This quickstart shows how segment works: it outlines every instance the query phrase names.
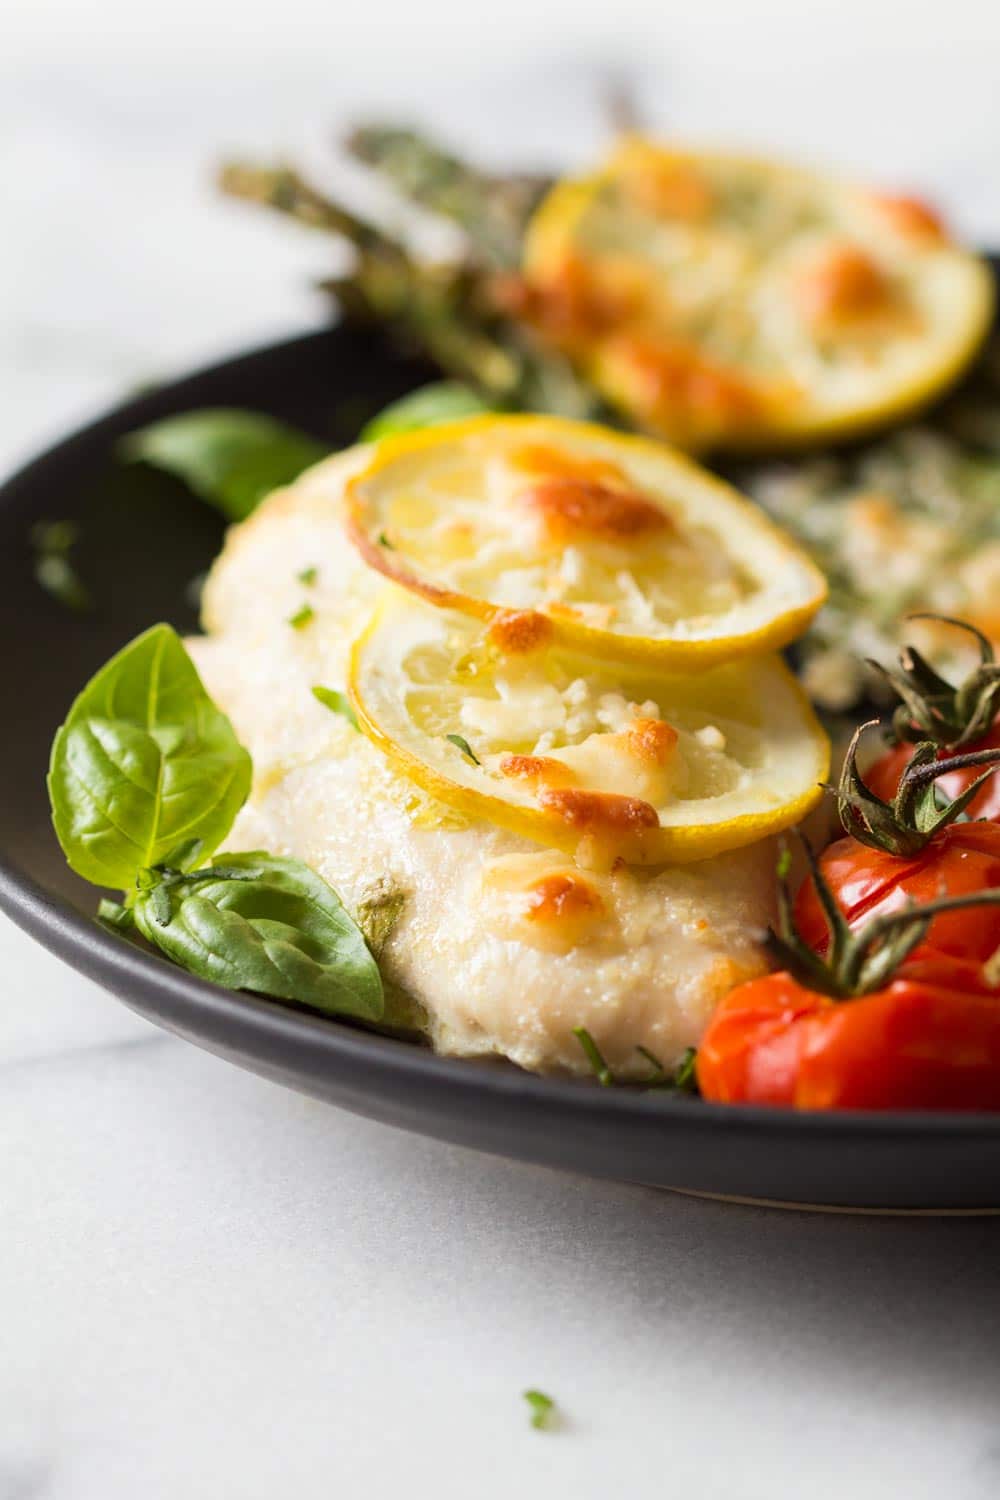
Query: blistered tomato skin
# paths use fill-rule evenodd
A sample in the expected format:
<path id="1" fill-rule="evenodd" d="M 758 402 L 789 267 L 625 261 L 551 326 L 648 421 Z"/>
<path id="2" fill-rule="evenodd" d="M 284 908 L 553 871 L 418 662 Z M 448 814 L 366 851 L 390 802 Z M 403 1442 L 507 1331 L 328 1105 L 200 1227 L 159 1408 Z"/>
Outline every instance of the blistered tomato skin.
<path id="1" fill-rule="evenodd" d="M 938 833 L 926 848 L 913 857 L 896 856 L 868 847 L 849 837 L 836 841 L 820 856 L 820 869 L 849 925 L 854 930 L 873 918 L 902 910 L 908 901 L 920 904 L 946 896 L 963 896 L 1000 887 L 1000 823 L 953 823 Z M 936 915 L 917 955 L 937 954 L 985 962 L 1000 945 L 1000 907 L 985 907 Z M 798 893 L 795 905 L 795 924 L 803 939 L 818 952 L 825 952 L 828 940 L 826 923 L 811 879 L 807 879 Z"/>
<path id="2" fill-rule="evenodd" d="M 697 1078 L 703 1098 L 712 1101 L 809 1109 L 1000 1111 L 1000 998 L 983 985 L 977 965 L 942 964 L 917 966 L 882 990 L 857 999 L 838 1002 L 806 989 L 786 973 L 773 974 L 738 987 L 717 1008 L 697 1052 Z"/>
<path id="3" fill-rule="evenodd" d="M 912 758 L 914 745 L 904 742 L 887 751 L 865 774 L 865 780 L 870 789 L 884 801 L 892 801 L 905 768 Z M 1000 776 L 994 775 L 988 779 L 967 808 L 969 818 L 1000 823 Z M 983 767 L 971 767 L 943 775 L 936 782 L 944 797 L 954 800 L 983 773 Z M 955 755 L 1000 748 L 1000 723 L 995 723 L 988 734 L 973 744 L 964 745 L 959 749 L 943 748 L 937 759 L 945 761 Z"/>

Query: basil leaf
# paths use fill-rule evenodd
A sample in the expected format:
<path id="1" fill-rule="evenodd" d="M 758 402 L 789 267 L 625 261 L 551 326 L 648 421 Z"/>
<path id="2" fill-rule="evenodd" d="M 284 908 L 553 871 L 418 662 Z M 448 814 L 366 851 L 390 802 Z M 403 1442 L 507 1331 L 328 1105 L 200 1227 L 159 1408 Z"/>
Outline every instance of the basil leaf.
<path id="1" fill-rule="evenodd" d="M 213 704 L 177 634 L 163 623 L 151 628 L 112 658 L 83 689 L 55 737 L 47 780 L 55 831 L 70 866 L 86 880 L 122 890 L 134 887 L 139 871 L 163 862 L 183 845 L 182 856 L 190 861 L 219 847 L 250 790 L 251 762 L 227 719 Z"/>
<path id="2" fill-rule="evenodd" d="M 325 1012 L 375 1021 L 382 1019 L 384 1004 L 380 973 L 360 931 L 325 880 L 298 860 L 256 852 L 222 855 L 196 874 L 177 877 L 168 872 L 152 891 L 139 891 L 133 907 L 137 928 L 153 944 L 187 970 L 222 985 L 308 1005 Z"/>
<path id="3" fill-rule="evenodd" d="M 172 474 L 232 522 L 244 520 L 269 492 L 295 479 L 305 469 L 324 457 L 329 450 L 307 435 L 267 415 L 251 411 L 221 408 L 179 414 L 131 433 L 118 444 L 118 455 L 126 461 L 141 461 Z"/>
<path id="4" fill-rule="evenodd" d="M 470 387 L 457 382 L 445 381 L 424 386 L 390 404 L 365 425 L 359 436 L 360 442 L 370 442 L 471 416 L 485 414 L 495 409 Z"/>

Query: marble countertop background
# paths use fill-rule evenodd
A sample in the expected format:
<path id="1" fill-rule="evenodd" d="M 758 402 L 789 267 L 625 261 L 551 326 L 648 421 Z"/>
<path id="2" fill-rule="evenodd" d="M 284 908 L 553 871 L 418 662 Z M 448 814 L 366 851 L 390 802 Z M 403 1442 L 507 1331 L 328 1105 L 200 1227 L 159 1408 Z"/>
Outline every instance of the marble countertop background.
<path id="1" fill-rule="evenodd" d="M 1000 1220 L 845 1218 L 734 1207 L 558 1175 L 464 1152 L 346 1116 L 239 1072 L 138 1020 L 0 922 L 0 1500 L 324 1500 L 330 1496 L 538 1497 L 682 1494 L 696 1500 L 983 1499 L 1000 1495 Z M 328 265 L 325 242 L 214 199 L 210 168 L 219 151 L 297 152 L 323 174 L 337 124 L 373 113 L 420 118 L 488 158 L 541 163 L 587 157 L 602 140 L 600 102 L 615 79 L 630 76 L 648 118 L 683 135 L 781 147 L 933 194 L 979 242 L 1000 244 L 1000 25 L 995 6 L 961 0 L 925 16 L 900 3 L 707 0 L 686 18 L 634 0 L 593 16 L 562 0 L 495 7 L 371 0 L 360 16 L 298 0 L 266 13 L 228 2 L 177 0 L 164 15 L 114 0 L 16 0 L 0 64 L 0 164 L 4 189 L 0 262 L 0 465 L 7 469 L 136 385 L 319 322 L 324 310 L 308 286 Z M 553 1392 L 566 1416 L 562 1430 L 542 1435 L 530 1429 L 520 1393 L 529 1384 Z"/>

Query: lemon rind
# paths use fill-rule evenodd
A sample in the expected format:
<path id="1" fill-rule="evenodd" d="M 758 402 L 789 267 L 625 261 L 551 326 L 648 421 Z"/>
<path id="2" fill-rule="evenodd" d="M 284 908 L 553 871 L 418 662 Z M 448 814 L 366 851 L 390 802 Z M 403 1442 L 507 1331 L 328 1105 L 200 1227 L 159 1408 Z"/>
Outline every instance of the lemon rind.
<path id="1" fill-rule="evenodd" d="M 677 672 L 697 671 L 729 661 L 781 648 L 803 633 L 827 598 L 828 584 L 820 569 L 756 505 L 727 483 L 701 468 L 689 455 L 650 436 L 616 433 L 610 435 L 630 451 L 662 463 L 665 459 L 687 477 L 734 509 L 773 553 L 775 566 L 794 565 L 812 590 L 799 602 L 739 633 L 686 636 L 647 637 L 602 630 L 552 611 L 542 602 L 531 607 L 551 622 L 553 642 L 584 651 L 601 659 L 646 664 Z M 533 414 L 485 414 L 384 440 L 373 450 L 369 463 L 347 482 L 345 506 L 347 534 L 367 564 L 398 585 L 434 605 L 489 622 L 509 612 L 509 607 L 425 579 L 373 537 L 364 523 L 366 506 L 360 488 L 400 458 L 456 440 L 510 425 L 533 432 L 608 443 L 609 431 L 599 424 Z"/>
<path id="2" fill-rule="evenodd" d="M 961 264 L 968 278 L 963 318 L 949 320 L 950 337 L 944 340 L 940 324 L 929 343 L 940 348 L 940 359 L 903 382 L 895 392 L 882 391 L 849 407 L 830 407 L 806 397 L 797 409 L 761 415 L 752 427 L 685 444 L 685 451 L 760 454 L 780 448 L 807 449 L 828 443 L 864 437 L 922 411 L 949 388 L 971 364 L 988 335 L 997 311 L 997 283 L 989 266 L 982 258 L 949 242 L 933 252 Z M 599 188 L 612 179 L 624 151 L 650 146 L 685 161 L 747 167 L 780 180 L 812 175 L 807 169 L 761 157 L 721 151 L 700 151 L 680 146 L 661 147 L 641 138 L 626 138 L 601 169 L 581 177 L 558 181 L 536 209 L 525 234 L 523 264 L 528 273 L 546 270 L 562 254 L 565 244 Z M 604 368 L 599 352 L 575 361 L 612 405 L 634 420 Z M 832 188 L 863 200 L 864 190 L 828 174 L 816 174 Z"/>
<path id="3" fill-rule="evenodd" d="M 361 686 L 364 656 L 394 606 L 394 590 L 387 589 L 376 605 L 371 617 L 351 648 L 347 688 L 361 731 L 400 773 L 442 803 L 468 815 L 474 813 L 479 818 L 540 845 L 573 854 L 581 847 L 581 835 L 558 817 L 543 810 L 521 806 L 453 780 L 396 739 L 382 725 L 370 709 Z M 717 823 L 664 825 L 646 830 L 624 857 L 629 864 L 652 865 L 693 863 L 759 842 L 798 824 L 819 803 L 831 764 L 829 742 L 798 679 L 779 657 L 763 659 L 800 714 L 803 728 L 815 752 L 815 778 L 786 803 L 761 812 L 748 813 Z"/>

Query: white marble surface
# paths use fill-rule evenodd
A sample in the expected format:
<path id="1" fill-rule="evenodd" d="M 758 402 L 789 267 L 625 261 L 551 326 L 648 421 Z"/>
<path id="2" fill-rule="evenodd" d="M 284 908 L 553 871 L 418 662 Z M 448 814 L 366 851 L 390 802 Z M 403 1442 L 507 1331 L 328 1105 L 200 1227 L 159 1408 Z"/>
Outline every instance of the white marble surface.
<path id="1" fill-rule="evenodd" d="M 357 1121 L 255 1079 L 150 1028 L 2 924 L 0 941 L 0 1500 L 318 1500 L 323 1497 L 675 1494 L 732 1500 L 836 1497 L 975 1500 L 1000 1494 L 996 1392 L 1000 1366 L 1000 1221 L 852 1219 L 736 1208 L 559 1176 L 477 1156 Z M 300 146 L 317 158 L 327 123 L 373 106 L 420 113 L 497 157 L 586 154 L 599 135 L 594 104 L 608 70 L 634 65 L 647 110 L 687 134 L 777 142 L 934 191 L 974 234 L 1000 242 L 999 25 L 995 7 L 963 0 L 918 16 L 908 4 L 706 1 L 686 18 L 632 0 L 568 26 L 577 5 L 468 7 L 432 0 L 417 9 L 377 0 L 352 15 L 298 0 L 273 11 L 183 0 L 156 11 L 112 1 L 16 0 L 0 64 L 0 145 L 5 205 L 0 251 L 0 461 L 6 467 L 136 383 L 319 319 L 307 280 L 325 267 L 323 243 L 213 201 L 206 175 L 215 148 Z M 554 1392 L 568 1416 L 564 1430 L 543 1436 L 529 1429 L 518 1393 L 529 1383 Z"/>

